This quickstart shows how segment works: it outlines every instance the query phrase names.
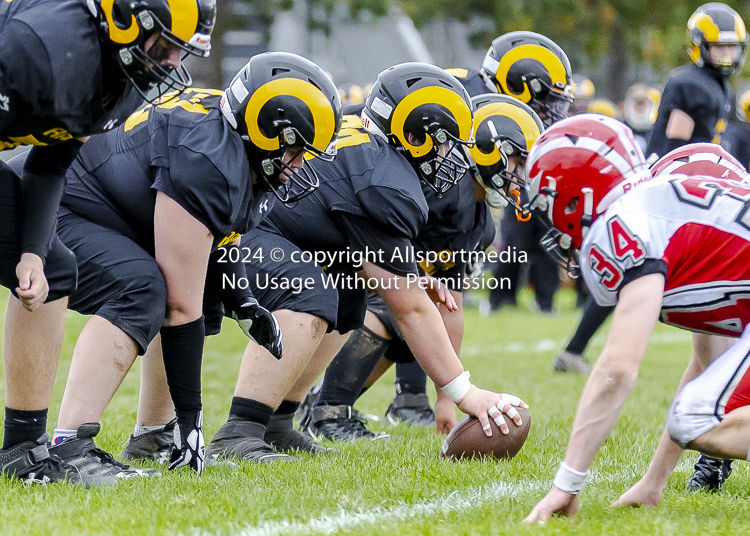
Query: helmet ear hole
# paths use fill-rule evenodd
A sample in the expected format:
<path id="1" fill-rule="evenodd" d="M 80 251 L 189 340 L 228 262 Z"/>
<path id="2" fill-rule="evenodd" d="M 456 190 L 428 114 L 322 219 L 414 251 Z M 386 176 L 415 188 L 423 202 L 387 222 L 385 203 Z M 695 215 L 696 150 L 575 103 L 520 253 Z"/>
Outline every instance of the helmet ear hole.
<path id="1" fill-rule="evenodd" d="M 570 201 L 566 207 L 564 211 L 565 214 L 571 214 L 575 212 L 576 212 L 580 198 L 580 196 L 574 196 Z M 568 225 L 571 230 L 572 228 L 572 224 L 569 223 Z"/>

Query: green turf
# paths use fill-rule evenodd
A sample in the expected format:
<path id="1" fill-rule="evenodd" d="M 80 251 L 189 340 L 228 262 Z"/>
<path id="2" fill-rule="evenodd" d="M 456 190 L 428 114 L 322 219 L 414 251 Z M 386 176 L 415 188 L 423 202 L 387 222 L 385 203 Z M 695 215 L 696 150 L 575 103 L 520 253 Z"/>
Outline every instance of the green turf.
<path id="1" fill-rule="evenodd" d="M 7 479 L 0 479 L 0 534 L 225 535 L 346 533 L 351 534 L 588 534 L 738 534 L 750 531 L 747 487 L 750 481 L 745 464 L 738 463 L 723 495 L 713 496 L 685 494 L 683 489 L 694 455 L 686 456 L 671 479 L 662 505 L 656 510 L 609 510 L 608 505 L 644 472 L 662 428 L 673 391 L 691 353 L 690 334 L 658 325 L 636 388 L 615 431 L 594 463 L 595 478 L 583 494 L 579 521 L 554 520 L 544 526 L 525 527 L 518 523 L 546 491 L 564 451 L 583 378 L 551 373 L 552 356 L 573 329 L 580 313 L 572 308 L 573 294 L 563 292 L 558 296 L 558 316 L 539 316 L 523 306 L 483 318 L 469 307 L 463 357 L 474 381 L 483 387 L 517 394 L 529 402 L 533 422 L 528 442 L 516 458 L 508 462 L 446 462 L 437 457 L 441 441 L 432 431 L 405 427 L 387 428 L 398 440 L 337 446 L 341 452 L 314 458 L 302 456 L 300 463 L 264 467 L 243 463 L 238 469 L 209 468 L 200 479 L 185 471 L 167 474 L 158 479 L 126 481 L 111 489 L 83 490 L 67 485 L 28 488 Z M 244 342 L 241 332 L 229 321 L 223 333 L 208 342 L 204 371 L 205 430 L 209 439 L 226 416 Z M 137 365 L 105 413 L 99 446 L 119 454 L 134 424 L 138 380 Z M 75 338 L 86 319 L 70 313 L 67 336 L 50 414 L 54 423 Z M 365 395 L 358 409 L 381 416 L 393 395 L 392 372 Z M 588 353 L 592 357 L 602 348 L 603 336 L 598 335 Z"/>

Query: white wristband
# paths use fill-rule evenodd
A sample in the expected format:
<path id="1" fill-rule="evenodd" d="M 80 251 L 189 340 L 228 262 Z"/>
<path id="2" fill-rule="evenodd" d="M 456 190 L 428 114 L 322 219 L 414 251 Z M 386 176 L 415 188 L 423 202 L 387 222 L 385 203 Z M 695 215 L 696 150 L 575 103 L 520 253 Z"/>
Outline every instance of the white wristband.
<path id="1" fill-rule="evenodd" d="M 469 371 L 464 371 L 445 386 L 441 388 L 443 391 L 454 403 L 463 398 L 469 391 L 472 385 L 469 379 L 470 375 Z"/>
<path id="2" fill-rule="evenodd" d="M 577 495 L 582 491 L 589 476 L 589 471 L 581 472 L 575 470 L 571 468 L 563 461 L 561 463 L 553 482 L 553 485 L 557 488 L 573 495 Z"/>

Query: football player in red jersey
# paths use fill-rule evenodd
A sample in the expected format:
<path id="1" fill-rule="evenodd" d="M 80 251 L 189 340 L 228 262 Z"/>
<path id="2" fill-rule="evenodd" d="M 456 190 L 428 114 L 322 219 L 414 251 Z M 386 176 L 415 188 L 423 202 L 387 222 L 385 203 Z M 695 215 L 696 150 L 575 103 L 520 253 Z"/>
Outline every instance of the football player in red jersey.
<path id="1" fill-rule="evenodd" d="M 527 515 L 526 522 L 546 521 L 553 515 L 576 516 L 579 495 L 585 484 L 593 458 L 611 431 L 623 405 L 634 386 L 650 334 L 657 320 L 699 333 L 716 334 L 740 339 L 702 372 L 690 366 L 682 377 L 682 388 L 669 412 L 668 433 L 675 444 L 721 458 L 747 459 L 750 439 L 747 433 L 750 399 L 750 336 L 744 332 L 750 320 L 750 303 L 742 296 L 750 287 L 750 267 L 737 259 L 750 259 L 750 224 L 746 216 L 750 188 L 741 182 L 698 175 L 662 175 L 653 179 L 629 129 L 609 118 L 582 114 L 553 126 L 539 139 L 529 154 L 526 168 L 532 207 L 544 212 L 551 223 L 547 244 L 553 244 L 559 259 L 571 268 L 575 263 L 574 250 L 580 250 L 582 274 L 598 303 L 616 306 L 608 340 L 590 376 L 579 405 L 565 459 L 555 477 L 553 490 Z M 668 445 L 669 454 L 661 458 L 661 470 L 670 474 L 682 450 Z"/>

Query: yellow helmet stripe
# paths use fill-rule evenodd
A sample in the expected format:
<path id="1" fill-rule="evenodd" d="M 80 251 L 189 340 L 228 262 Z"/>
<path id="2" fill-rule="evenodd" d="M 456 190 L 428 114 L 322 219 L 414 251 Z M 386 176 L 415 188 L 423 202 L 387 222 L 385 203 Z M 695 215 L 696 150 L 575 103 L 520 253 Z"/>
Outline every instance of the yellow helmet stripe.
<path id="1" fill-rule="evenodd" d="M 475 113 L 475 120 L 478 128 L 485 121 L 495 116 L 501 116 L 508 117 L 514 120 L 521 129 L 526 141 L 526 150 L 528 151 L 541 134 L 541 133 L 536 123 L 530 115 L 515 105 L 508 103 L 492 103 L 479 108 Z M 478 165 L 486 166 L 490 166 L 496 163 L 500 160 L 501 156 L 496 145 L 490 153 L 483 153 L 476 145 L 470 149 L 472 157 Z"/>
<path id="2" fill-rule="evenodd" d="M 471 138 L 473 124 L 471 111 L 465 100 L 457 93 L 447 88 L 434 86 L 419 88 L 405 97 L 395 108 L 391 122 L 391 131 L 399 140 L 402 144 L 413 156 L 418 158 L 427 154 L 433 149 L 432 138 L 428 135 L 424 144 L 417 146 L 410 144 L 406 138 L 404 127 L 407 118 L 418 106 L 429 103 L 435 103 L 445 108 L 451 113 L 459 128 L 459 139 L 467 141 Z"/>
<path id="3" fill-rule="evenodd" d="M 199 17 L 198 5 L 196 0 L 168 0 L 171 14 L 171 32 L 176 36 L 186 42 L 190 41 L 197 29 Z"/>
<path id="4" fill-rule="evenodd" d="M 737 14 L 735 14 L 734 21 L 735 31 L 737 34 L 739 41 L 744 41 L 746 37 L 746 30 L 744 22 L 742 18 Z"/>
<path id="5" fill-rule="evenodd" d="M 333 108 L 321 90 L 305 80 L 293 78 L 280 78 L 267 83 L 262 86 L 255 91 L 248 102 L 245 113 L 245 120 L 251 142 L 262 150 L 271 151 L 279 149 L 280 145 L 278 138 L 269 138 L 261 132 L 257 120 L 261 109 L 269 100 L 276 96 L 287 95 L 298 98 L 307 105 L 311 113 L 315 130 L 315 135 L 311 145 L 321 151 L 325 151 L 332 139 L 335 131 L 335 120 Z"/>
<path id="6" fill-rule="evenodd" d="M 700 29 L 708 42 L 718 42 L 719 36 L 719 28 L 708 14 L 704 13 L 696 13 L 688 20 L 688 28 L 691 30 L 695 28 Z"/>
<path id="7" fill-rule="evenodd" d="M 113 8 L 114 0 L 101 0 L 101 6 L 107 22 L 109 38 L 115 43 L 123 45 L 133 43 L 138 37 L 141 32 L 134 16 L 131 17 L 131 23 L 129 27 L 123 30 L 114 23 L 113 16 Z"/>
<path id="8" fill-rule="evenodd" d="M 524 59 L 533 59 L 539 61 L 547 70 L 551 78 L 551 82 L 553 85 L 558 82 L 567 85 L 567 77 L 565 67 L 560 59 L 550 50 L 544 47 L 532 44 L 522 45 L 512 49 L 500 59 L 496 75 L 504 93 L 514 96 L 523 102 L 527 104 L 532 97 L 527 86 L 521 94 L 513 93 L 507 86 L 507 74 L 514 63 L 519 60 Z"/>

